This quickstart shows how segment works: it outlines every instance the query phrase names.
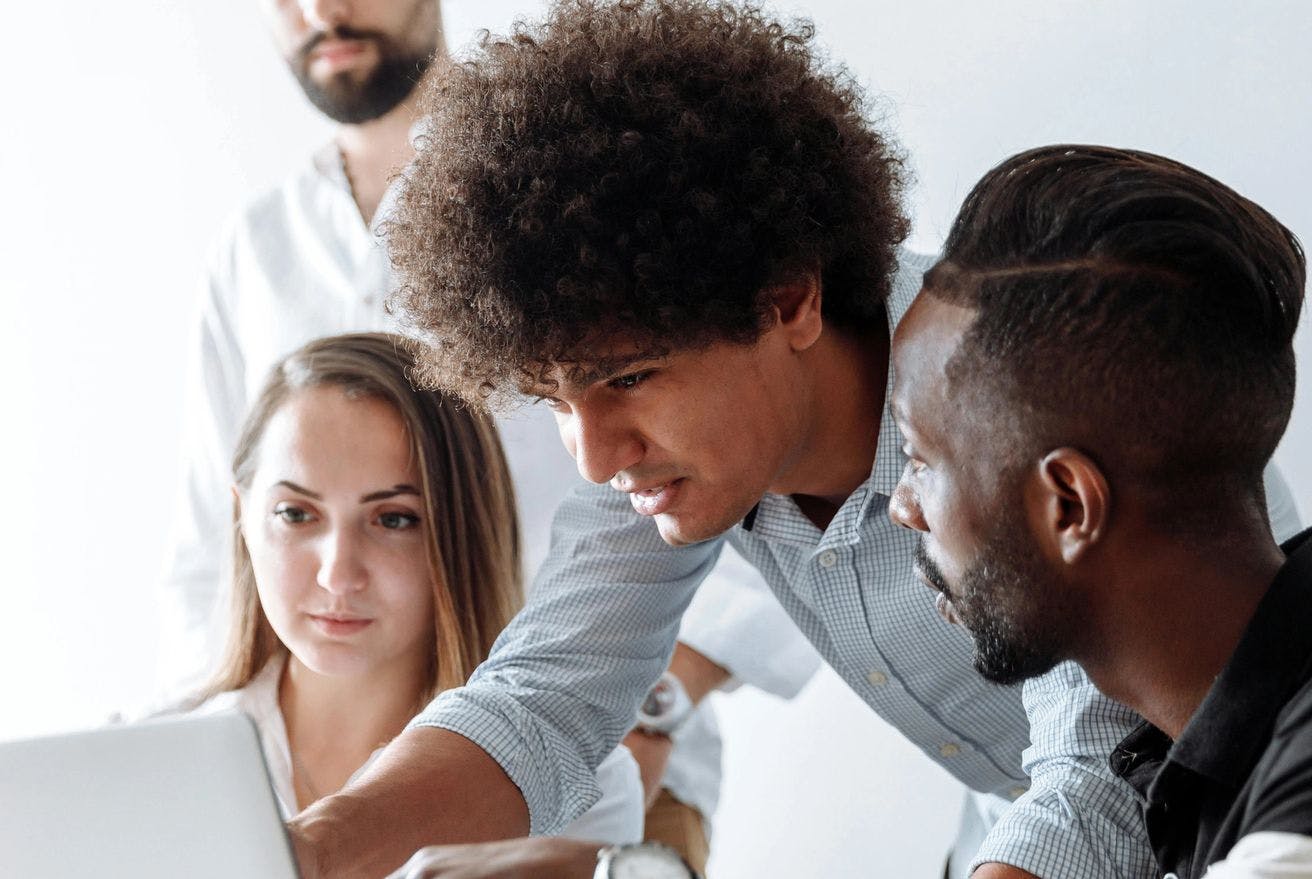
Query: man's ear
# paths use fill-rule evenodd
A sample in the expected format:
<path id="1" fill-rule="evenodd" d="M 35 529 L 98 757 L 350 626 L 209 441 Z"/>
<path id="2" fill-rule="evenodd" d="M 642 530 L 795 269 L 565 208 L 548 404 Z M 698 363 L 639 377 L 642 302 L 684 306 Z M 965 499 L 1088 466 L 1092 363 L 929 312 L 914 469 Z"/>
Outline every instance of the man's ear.
<path id="1" fill-rule="evenodd" d="M 795 351 L 805 350 L 813 345 L 819 337 L 823 328 L 822 309 L 822 288 L 819 269 L 807 272 L 788 282 L 770 287 L 769 294 L 773 301 L 779 324 L 791 348 Z"/>
<path id="2" fill-rule="evenodd" d="M 1101 468 L 1084 453 L 1068 446 L 1048 452 L 1038 465 L 1038 486 L 1041 498 L 1038 512 L 1041 519 L 1041 535 L 1054 555 L 1067 564 L 1075 564 L 1105 537 L 1111 511 L 1111 496 L 1109 484 Z"/>

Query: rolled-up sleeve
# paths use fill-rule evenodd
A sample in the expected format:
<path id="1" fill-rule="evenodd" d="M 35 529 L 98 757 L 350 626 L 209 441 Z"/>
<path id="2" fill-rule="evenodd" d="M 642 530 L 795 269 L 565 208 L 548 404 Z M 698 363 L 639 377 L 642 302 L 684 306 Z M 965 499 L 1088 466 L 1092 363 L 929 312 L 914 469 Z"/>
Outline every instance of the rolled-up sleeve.
<path id="1" fill-rule="evenodd" d="M 1023 767 L 1031 779 L 1030 787 L 997 821 L 971 864 L 971 869 L 990 861 L 1016 866 L 1044 879 L 1139 879 L 1157 875 L 1136 793 L 1109 770 L 1108 755 L 1142 719 L 1131 710 L 1101 694 L 1076 664 L 1067 662 L 1024 685 L 1024 700 L 1031 727 L 1031 746 L 1024 751 Z"/>
<path id="2" fill-rule="evenodd" d="M 556 834 L 599 798 L 594 769 L 632 726 L 637 705 L 669 662 L 682 613 L 719 552 L 718 541 L 676 548 L 663 543 L 653 522 L 634 514 L 625 496 L 603 485 L 577 488 L 560 507 L 553 522 L 551 553 L 538 574 L 526 605 L 498 639 L 489 658 L 464 687 L 442 693 L 410 725 L 446 728 L 471 740 L 497 761 L 519 788 L 529 807 L 532 834 Z"/>

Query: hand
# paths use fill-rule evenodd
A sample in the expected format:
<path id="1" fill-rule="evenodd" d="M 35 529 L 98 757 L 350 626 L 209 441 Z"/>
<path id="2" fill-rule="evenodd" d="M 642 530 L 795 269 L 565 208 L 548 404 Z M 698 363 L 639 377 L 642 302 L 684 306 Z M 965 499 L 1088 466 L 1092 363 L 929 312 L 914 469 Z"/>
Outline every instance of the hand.
<path id="1" fill-rule="evenodd" d="M 598 851 L 604 846 L 600 843 L 552 837 L 514 839 L 488 843 L 428 847 L 420 850 L 388 879 L 591 879 L 595 870 Z"/>
<path id="2" fill-rule="evenodd" d="M 645 809 L 650 809 L 660 792 L 664 775 L 673 745 L 671 737 L 657 733 L 649 733 L 635 728 L 624 738 L 623 743 L 630 751 L 638 765 L 644 793 Z"/>
<path id="3" fill-rule="evenodd" d="M 987 862 L 980 865 L 971 875 L 971 879 L 1040 879 L 1025 870 L 1010 865 L 997 862 Z"/>

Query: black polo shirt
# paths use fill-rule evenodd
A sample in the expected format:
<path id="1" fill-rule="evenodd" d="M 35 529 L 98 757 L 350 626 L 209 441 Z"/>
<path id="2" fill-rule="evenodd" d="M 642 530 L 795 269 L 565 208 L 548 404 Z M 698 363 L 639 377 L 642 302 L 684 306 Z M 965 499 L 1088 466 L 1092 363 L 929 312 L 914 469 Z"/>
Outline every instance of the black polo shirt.
<path id="1" fill-rule="evenodd" d="M 1143 799 L 1147 831 L 1161 869 L 1185 879 L 1200 878 L 1211 864 L 1224 859 L 1241 837 L 1261 831 L 1277 831 L 1312 836 L 1312 528 L 1283 544 L 1287 559 L 1257 609 L 1236 650 L 1176 743 L 1146 721 L 1121 743 L 1111 757 L 1112 770 L 1132 785 Z"/>

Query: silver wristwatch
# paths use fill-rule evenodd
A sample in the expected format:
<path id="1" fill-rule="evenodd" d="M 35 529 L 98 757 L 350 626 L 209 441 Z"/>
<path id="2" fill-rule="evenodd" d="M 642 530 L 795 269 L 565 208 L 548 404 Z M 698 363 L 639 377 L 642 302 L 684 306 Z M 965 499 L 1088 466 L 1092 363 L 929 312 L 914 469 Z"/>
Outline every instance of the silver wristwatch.
<path id="1" fill-rule="evenodd" d="M 694 707 L 679 677 L 666 670 L 649 692 L 639 709 L 635 725 L 642 731 L 669 736 L 684 723 L 692 712 Z"/>
<path id="2" fill-rule="evenodd" d="M 702 879 L 673 848 L 657 842 L 642 842 L 623 845 L 608 846 L 598 852 L 596 869 L 592 879 Z"/>

